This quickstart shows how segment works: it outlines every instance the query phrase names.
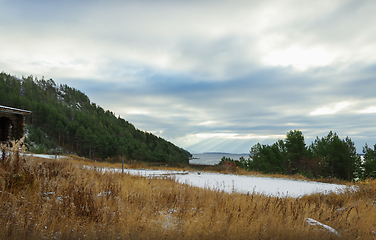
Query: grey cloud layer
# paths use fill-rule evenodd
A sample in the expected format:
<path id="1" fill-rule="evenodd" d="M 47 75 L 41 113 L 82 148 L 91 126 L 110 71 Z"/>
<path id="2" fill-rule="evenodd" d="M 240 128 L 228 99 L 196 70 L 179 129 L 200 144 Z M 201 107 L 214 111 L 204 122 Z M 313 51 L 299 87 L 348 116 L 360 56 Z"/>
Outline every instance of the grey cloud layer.
<path id="1" fill-rule="evenodd" d="M 370 106 L 376 106 L 376 100 L 373 93 L 362 89 L 375 89 L 376 83 L 372 78 L 348 81 L 327 80 L 334 77 L 340 78 L 347 76 L 347 72 L 342 76 L 330 74 L 318 76 L 292 72 L 288 74 L 282 69 L 266 69 L 263 71 L 243 78 L 230 81 L 210 82 L 199 82 L 176 76 L 159 76 L 148 80 L 145 84 L 141 83 L 138 88 L 129 88 L 126 83 L 107 89 L 113 97 L 101 95 L 106 87 L 102 86 L 98 89 L 88 89 L 89 95 L 96 96 L 94 101 L 107 102 L 102 99 L 108 99 L 108 108 L 113 109 L 140 128 L 157 133 L 172 141 L 195 134 L 206 133 L 219 133 L 238 134 L 235 138 L 215 137 L 211 140 L 205 139 L 191 146 L 185 145 L 195 150 L 202 148 L 209 142 L 218 141 L 217 147 L 223 147 L 220 143 L 226 143 L 231 151 L 246 143 L 250 144 L 268 140 L 259 138 L 249 139 L 238 139 L 250 135 L 261 136 L 276 135 L 280 138 L 290 129 L 301 129 L 312 141 L 314 137 L 326 135 L 329 130 L 337 131 L 343 137 L 348 136 L 360 139 L 364 138 L 373 139 L 376 129 L 373 124 L 374 114 L 365 114 L 357 112 Z M 320 107 L 334 107 L 338 102 L 350 101 L 348 106 L 336 114 L 314 116 L 309 114 Z M 140 114 L 133 114 L 130 109 L 140 110 Z M 276 138 L 270 138 L 268 142 L 274 142 Z M 185 142 L 181 140 L 183 144 L 190 144 Z M 222 149 L 212 148 L 218 151 Z M 364 144 L 364 139 L 360 144 Z"/>
<path id="2" fill-rule="evenodd" d="M 374 94 L 376 66 L 376 30 L 375 1 L 316 1 L 312 2 L 295 0 L 273 1 L 73 1 L 0 1 L 0 9 L 6 9 L 0 17 L 0 53 L 0 69 L 11 74 L 42 76 L 55 79 L 58 83 L 67 83 L 87 93 L 94 102 L 121 115 L 141 129 L 153 132 L 191 151 L 220 151 L 247 152 L 251 145 L 259 141 L 272 142 L 292 129 L 300 129 L 309 139 L 327 134 L 329 130 L 337 131 L 343 137 L 348 135 L 359 141 L 358 151 L 365 142 L 373 145 L 376 139 L 374 122 L 376 112 L 360 113 L 364 109 L 376 107 L 376 98 Z"/>

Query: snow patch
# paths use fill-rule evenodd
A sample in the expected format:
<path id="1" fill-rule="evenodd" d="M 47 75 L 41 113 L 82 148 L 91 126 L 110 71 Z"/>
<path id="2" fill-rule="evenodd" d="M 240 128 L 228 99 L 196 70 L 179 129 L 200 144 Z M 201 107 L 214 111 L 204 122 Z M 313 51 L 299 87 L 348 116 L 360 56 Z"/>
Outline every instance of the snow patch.
<path id="1" fill-rule="evenodd" d="M 291 197 L 298 198 L 304 195 L 307 195 L 315 193 L 323 193 L 328 194 L 332 192 L 337 193 L 348 189 L 348 186 L 344 185 L 333 184 L 299 180 L 295 180 L 280 178 L 274 178 L 250 176 L 227 174 L 200 172 L 177 171 L 159 170 L 153 170 L 141 169 L 137 170 L 133 169 L 124 169 L 124 172 L 129 174 L 153 178 L 163 177 L 170 178 L 176 181 L 176 182 L 193 186 L 232 193 L 232 192 L 245 193 L 255 193 L 279 197 Z M 108 171 L 121 172 L 121 169 L 108 169 L 104 171 Z"/>
<path id="2" fill-rule="evenodd" d="M 326 230 L 333 233 L 338 236 L 341 237 L 341 236 L 336 230 L 329 226 L 321 223 L 311 218 L 306 218 L 306 221 L 309 225 L 314 226 L 318 226 L 325 230 Z"/>

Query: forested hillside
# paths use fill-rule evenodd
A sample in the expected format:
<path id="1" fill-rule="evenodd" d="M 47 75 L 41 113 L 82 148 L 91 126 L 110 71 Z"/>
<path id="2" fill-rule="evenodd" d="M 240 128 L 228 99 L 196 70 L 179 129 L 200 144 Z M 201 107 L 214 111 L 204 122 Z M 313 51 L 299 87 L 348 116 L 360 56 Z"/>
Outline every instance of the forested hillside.
<path id="1" fill-rule="evenodd" d="M 0 75 L 0 105 L 8 106 L 32 111 L 32 115 L 25 118 L 28 135 L 28 144 L 29 150 L 39 152 L 46 152 L 54 150 L 69 152 L 94 159 L 105 159 L 118 160 L 120 155 L 130 159 L 148 161 L 171 162 L 188 162 L 190 153 L 161 138 L 150 133 L 138 130 L 130 123 L 120 117 L 116 117 L 114 113 L 90 102 L 88 96 L 76 89 L 70 87 L 65 84 L 61 85 L 57 84 L 51 79 L 47 80 L 43 78 L 39 80 L 31 76 L 20 79 L 3 72 Z"/>

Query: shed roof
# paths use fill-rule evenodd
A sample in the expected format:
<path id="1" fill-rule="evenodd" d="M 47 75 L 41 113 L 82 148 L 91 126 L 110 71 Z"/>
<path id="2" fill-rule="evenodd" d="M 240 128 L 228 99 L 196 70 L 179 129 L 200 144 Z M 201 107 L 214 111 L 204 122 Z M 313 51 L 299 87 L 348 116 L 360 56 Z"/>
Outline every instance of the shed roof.
<path id="1" fill-rule="evenodd" d="M 11 114 L 28 115 L 31 114 L 31 111 L 19 109 L 5 106 L 0 105 L 0 114 L 1 112 Z"/>

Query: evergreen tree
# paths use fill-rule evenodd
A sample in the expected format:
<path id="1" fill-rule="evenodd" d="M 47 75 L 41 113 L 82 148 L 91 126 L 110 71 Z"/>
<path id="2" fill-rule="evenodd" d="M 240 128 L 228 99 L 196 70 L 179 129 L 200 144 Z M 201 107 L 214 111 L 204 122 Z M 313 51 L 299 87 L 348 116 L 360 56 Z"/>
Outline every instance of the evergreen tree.
<path id="1" fill-rule="evenodd" d="M 284 144 L 286 153 L 286 169 L 288 173 L 292 174 L 296 173 L 300 170 L 306 170 L 307 166 L 305 165 L 307 164 L 305 160 L 307 157 L 308 153 L 304 138 L 304 136 L 302 132 L 298 130 L 288 131 Z"/>
<path id="2" fill-rule="evenodd" d="M 275 143 L 271 145 L 262 145 L 259 143 L 253 146 L 250 152 L 252 157 L 252 161 L 248 162 L 243 161 L 243 165 L 250 169 L 267 173 L 286 173 L 291 174 L 300 173 L 312 177 L 329 177 L 351 180 L 355 177 L 358 164 L 360 160 L 356 153 L 355 145 L 348 136 L 342 141 L 335 132 L 330 131 L 326 137 L 316 138 L 308 149 L 305 143 L 304 137 L 301 131 L 295 130 L 287 133 L 285 140 L 279 140 Z M 372 157 L 373 151 L 370 151 L 368 147 L 364 149 L 368 153 L 369 159 L 369 171 L 375 171 L 373 167 L 374 162 Z"/>
<path id="3" fill-rule="evenodd" d="M 272 145 L 262 145 L 259 143 L 255 145 L 251 148 L 251 153 L 253 160 L 249 168 L 256 171 L 260 171 L 264 173 L 286 173 L 285 168 L 283 165 L 284 159 L 284 155 L 281 149 L 282 149 L 281 142 L 277 142 Z"/>
<path id="4" fill-rule="evenodd" d="M 311 144 L 310 148 L 314 156 L 320 159 L 320 163 L 324 166 L 324 176 L 329 176 L 342 179 L 350 180 L 354 177 L 354 173 L 356 168 L 357 157 L 356 152 L 355 145 L 348 136 L 344 141 L 340 139 L 337 134 L 330 131 L 328 135 L 320 139 L 317 137 L 315 141 Z"/>
<path id="5" fill-rule="evenodd" d="M 120 155 L 125 157 L 148 161 L 166 161 L 189 162 L 190 153 L 155 135 L 138 130 L 130 123 L 118 117 L 112 112 L 104 109 L 94 103 L 83 93 L 76 89 L 70 87 L 65 84 L 61 85 L 56 84 L 52 79 L 38 79 L 31 76 L 18 79 L 3 72 L 0 75 L 0 105 L 30 110 L 32 114 L 25 119 L 30 130 L 28 139 L 30 146 L 42 145 L 45 152 L 54 148 L 63 148 L 67 152 L 75 152 L 83 156 L 99 159 L 115 158 Z M 157 145 L 162 147 L 155 151 Z M 33 149 L 43 149 L 34 146 Z"/>
<path id="6" fill-rule="evenodd" d="M 363 168 L 364 170 L 363 174 L 363 178 L 372 177 L 372 178 L 376 178 L 376 143 L 374 146 L 373 144 L 373 149 L 366 144 L 363 148 L 364 158 Z"/>

